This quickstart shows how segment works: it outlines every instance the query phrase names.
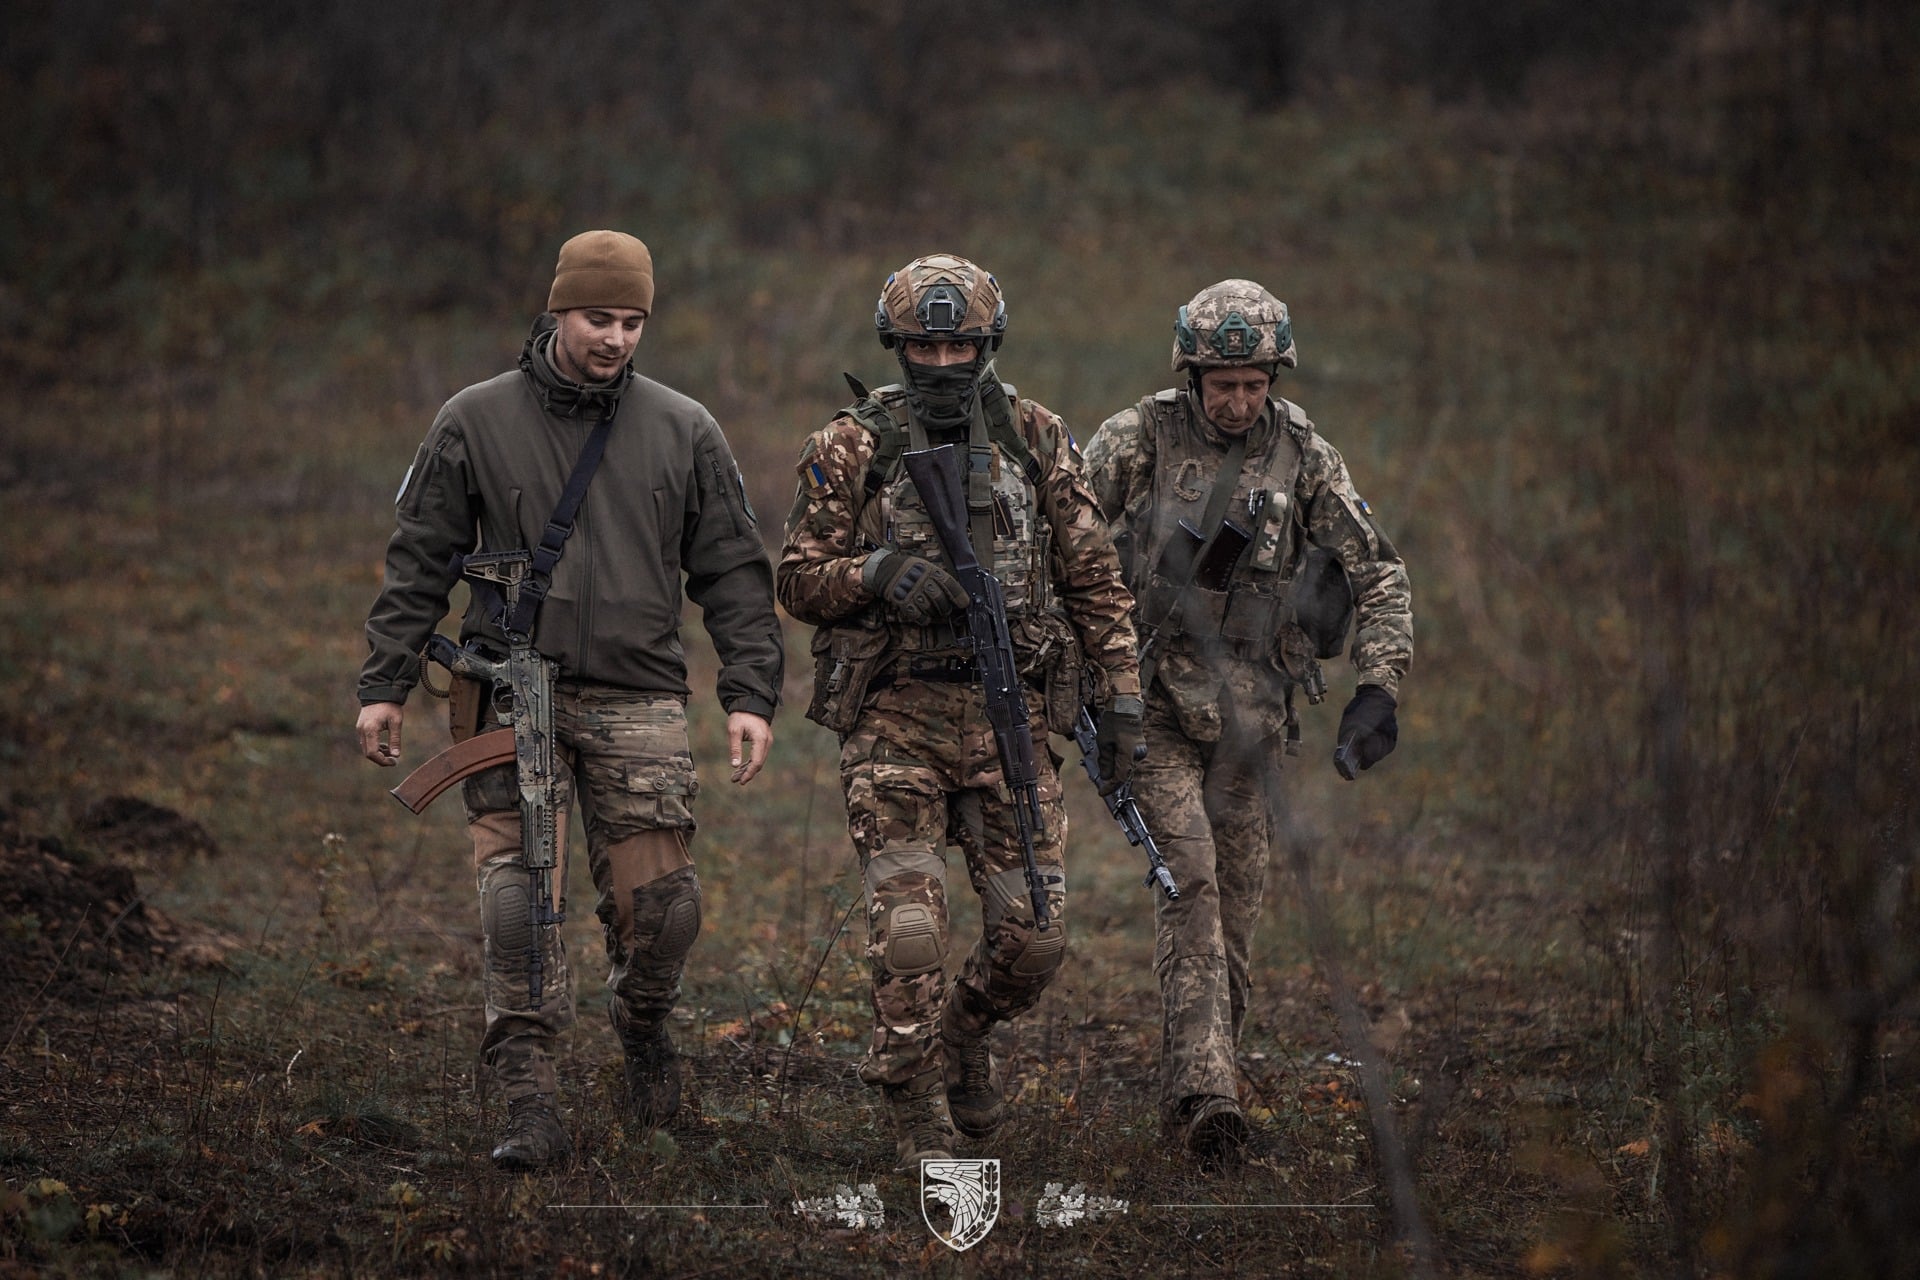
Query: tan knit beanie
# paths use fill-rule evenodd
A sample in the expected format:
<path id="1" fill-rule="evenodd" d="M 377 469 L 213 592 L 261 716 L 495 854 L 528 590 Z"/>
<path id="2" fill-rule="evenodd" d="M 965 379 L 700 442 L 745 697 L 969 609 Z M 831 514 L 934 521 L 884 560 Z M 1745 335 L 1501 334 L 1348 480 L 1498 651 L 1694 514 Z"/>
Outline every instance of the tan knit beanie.
<path id="1" fill-rule="evenodd" d="M 634 308 L 650 315 L 654 294 L 653 264 L 649 250 L 638 238 L 613 230 L 592 230 L 574 236 L 561 247 L 547 305 L 551 312 L 587 307 Z"/>

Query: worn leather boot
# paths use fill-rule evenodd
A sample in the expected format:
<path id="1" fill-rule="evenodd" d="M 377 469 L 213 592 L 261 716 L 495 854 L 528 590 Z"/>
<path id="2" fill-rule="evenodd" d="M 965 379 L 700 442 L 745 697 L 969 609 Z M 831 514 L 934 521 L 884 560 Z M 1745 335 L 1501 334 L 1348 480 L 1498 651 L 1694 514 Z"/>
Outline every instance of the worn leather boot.
<path id="1" fill-rule="evenodd" d="M 530 1171 L 570 1161 L 574 1155 L 573 1143 L 561 1122 L 553 1094 L 535 1093 L 512 1100 L 509 1104 L 509 1117 L 506 1135 L 490 1154 L 495 1167 L 511 1171 Z"/>
<path id="2" fill-rule="evenodd" d="M 896 1134 L 899 1160 L 895 1171 L 917 1173 L 923 1160 L 953 1158 L 955 1131 L 949 1110 L 941 1072 L 938 1068 L 924 1072 L 906 1085 L 886 1086 L 884 1090 Z"/>
<path id="3" fill-rule="evenodd" d="M 997 1070 L 997 1061 L 991 1053 L 989 1035 L 973 1039 L 950 1039 L 944 1029 L 941 1035 L 948 1107 L 954 1127 L 961 1135 L 976 1140 L 988 1138 L 1000 1128 L 1004 1118 L 1003 1082 Z"/>
<path id="4" fill-rule="evenodd" d="M 678 1110 L 681 1098 L 679 1058 L 666 1029 L 665 1020 L 635 1024 L 619 1029 L 625 1057 L 625 1079 L 634 1118 L 642 1127 L 656 1127 L 666 1123 Z"/>
<path id="5" fill-rule="evenodd" d="M 1211 1095 L 1199 1098 L 1188 1119 L 1184 1140 L 1187 1150 L 1206 1164 L 1216 1164 L 1236 1156 L 1245 1148 L 1252 1136 L 1252 1127 L 1234 1098 Z"/>

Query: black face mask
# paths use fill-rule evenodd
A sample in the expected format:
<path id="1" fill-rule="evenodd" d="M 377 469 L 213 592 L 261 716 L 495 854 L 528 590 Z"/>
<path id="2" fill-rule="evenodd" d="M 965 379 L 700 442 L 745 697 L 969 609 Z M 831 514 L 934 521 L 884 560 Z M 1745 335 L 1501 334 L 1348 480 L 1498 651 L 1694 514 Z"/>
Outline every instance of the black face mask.
<path id="1" fill-rule="evenodd" d="M 914 362 L 902 355 L 901 362 L 914 410 L 931 432 L 963 429 L 969 425 L 978 390 L 978 381 L 981 362 L 978 357 L 965 364 L 939 366 Z"/>

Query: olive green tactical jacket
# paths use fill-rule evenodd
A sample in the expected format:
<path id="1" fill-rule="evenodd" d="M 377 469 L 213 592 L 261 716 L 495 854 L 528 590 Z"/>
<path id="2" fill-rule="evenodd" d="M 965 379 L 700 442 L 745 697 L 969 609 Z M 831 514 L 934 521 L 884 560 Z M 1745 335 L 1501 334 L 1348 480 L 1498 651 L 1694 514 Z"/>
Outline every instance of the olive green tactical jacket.
<path id="1" fill-rule="evenodd" d="M 537 622 L 534 646 L 560 665 L 561 675 L 636 689 L 688 695 L 687 670 L 679 632 L 683 593 L 699 605 L 721 662 L 716 691 L 723 708 L 772 717 L 779 700 L 784 660 L 770 565 L 738 468 L 717 423 L 699 403 L 647 378 L 633 374 L 622 390 L 603 460 L 588 489 Z M 397 527 L 387 549 L 384 584 L 366 623 L 369 653 L 358 680 L 360 702 L 402 702 L 418 679 L 419 651 L 448 609 L 454 553 L 535 548 L 599 413 L 561 414 L 544 409 L 532 365 L 466 388 L 444 405 L 423 442 L 397 498 Z M 464 617 L 461 639 L 484 634 L 505 650 L 504 639 L 474 604 Z"/>

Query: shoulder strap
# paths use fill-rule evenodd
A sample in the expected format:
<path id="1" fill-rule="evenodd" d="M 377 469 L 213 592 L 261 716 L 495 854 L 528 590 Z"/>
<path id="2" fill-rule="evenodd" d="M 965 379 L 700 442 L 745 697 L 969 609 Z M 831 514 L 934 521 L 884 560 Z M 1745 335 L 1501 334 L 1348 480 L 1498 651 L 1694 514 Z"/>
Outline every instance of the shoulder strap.
<path id="1" fill-rule="evenodd" d="M 887 397 L 885 393 L 898 388 L 882 386 L 844 411 L 865 427 L 874 438 L 875 445 L 864 479 L 864 499 L 871 499 L 897 468 L 908 443 L 908 428 L 905 419 L 905 402 L 903 397 Z"/>
<path id="2" fill-rule="evenodd" d="M 1013 389 L 998 380 L 993 365 L 989 364 L 982 377 L 980 391 L 980 405 L 986 420 L 990 440 L 1018 465 L 1032 488 L 1038 488 L 1045 473 L 1025 439 L 1017 419 Z"/>
<path id="3" fill-rule="evenodd" d="M 540 544 L 532 553 L 530 576 L 521 591 L 517 605 L 504 627 L 509 637 L 530 637 L 540 608 L 551 587 L 551 576 L 573 531 L 576 515 L 587 488 L 603 457 L 613 418 L 608 415 L 596 425 L 583 446 L 558 503 L 543 532 Z"/>

